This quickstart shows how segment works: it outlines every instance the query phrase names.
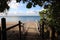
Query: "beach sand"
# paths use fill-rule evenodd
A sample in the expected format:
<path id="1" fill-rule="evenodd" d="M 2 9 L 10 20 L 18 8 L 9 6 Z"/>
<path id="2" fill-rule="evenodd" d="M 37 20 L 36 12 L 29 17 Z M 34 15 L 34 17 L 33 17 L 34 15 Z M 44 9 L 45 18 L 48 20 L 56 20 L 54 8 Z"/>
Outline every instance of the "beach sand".
<path id="1" fill-rule="evenodd" d="M 29 33 L 33 33 L 34 36 L 35 34 L 39 33 L 38 30 L 38 22 L 28 21 L 29 22 L 25 22 L 24 24 L 24 30 L 22 30 L 23 29 L 23 26 L 22 29 L 21 29 L 23 32 L 24 33 L 25 32 Z M 19 27 L 17 25 L 16 27 L 11 29 L 7 31 L 7 40 L 19 40 Z M 14 25 L 19 23 L 17 22 L 7 22 L 6 25 L 7 27 L 5 28 L 9 28 L 9 27 Z"/>

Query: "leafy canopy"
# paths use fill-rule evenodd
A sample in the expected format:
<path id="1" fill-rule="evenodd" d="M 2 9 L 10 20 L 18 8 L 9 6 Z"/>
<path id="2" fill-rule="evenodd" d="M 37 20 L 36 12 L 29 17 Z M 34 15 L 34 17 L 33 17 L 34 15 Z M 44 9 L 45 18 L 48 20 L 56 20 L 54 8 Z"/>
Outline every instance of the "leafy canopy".
<path id="1" fill-rule="evenodd" d="M 46 2 L 52 3 L 53 2 L 58 0 L 16 0 L 16 2 L 24 1 L 23 2 L 23 3 L 28 2 L 26 6 L 27 8 L 31 8 L 32 6 L 35 7 L 37 5 L 41 6 Z M 0 12 L 2 12 L 6 9 L 9 10 L 9 7 L 7 2 L 11 2 L 11 0 L 0 0 Z M 48 7 L 46 4 L 44 8 Z"/>

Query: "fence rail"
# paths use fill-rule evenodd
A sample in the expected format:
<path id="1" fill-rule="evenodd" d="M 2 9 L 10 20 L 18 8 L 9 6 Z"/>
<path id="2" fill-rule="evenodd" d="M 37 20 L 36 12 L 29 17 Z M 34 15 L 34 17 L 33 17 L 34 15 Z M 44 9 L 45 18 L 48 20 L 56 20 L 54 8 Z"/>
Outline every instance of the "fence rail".
<path id="1" fill-rule="evenodd" d="M 20 24 L 16 24 L 12 26 L 11 26 L 5 30 L 7 31 L 19 25 Z"/>

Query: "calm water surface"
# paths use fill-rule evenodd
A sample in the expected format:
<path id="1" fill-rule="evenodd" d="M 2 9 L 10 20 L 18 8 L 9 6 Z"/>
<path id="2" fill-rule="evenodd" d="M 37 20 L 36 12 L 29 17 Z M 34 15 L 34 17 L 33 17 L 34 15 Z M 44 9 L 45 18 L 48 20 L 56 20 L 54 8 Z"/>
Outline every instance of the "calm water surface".
<path id="1" fill-rule="evenodd" d="M 23 22 L 30 21 L 39 21 L 40 20 L 40 16 L 8 16 L 6 17 L 5 17 L 7 22 L 14 22 L 15 20 L 15 22 L 19 21 L 19 20 Z M 1 17 L 0 15 L 0 23 L 1 21 L 2 15 Z"/>

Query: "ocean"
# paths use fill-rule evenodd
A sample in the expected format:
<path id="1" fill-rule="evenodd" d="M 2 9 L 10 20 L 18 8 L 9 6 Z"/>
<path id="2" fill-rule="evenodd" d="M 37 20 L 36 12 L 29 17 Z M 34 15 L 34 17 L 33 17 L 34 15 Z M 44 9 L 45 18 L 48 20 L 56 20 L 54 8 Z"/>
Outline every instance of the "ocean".
<path id="1" fill-rule="evenodd" d="M 5 17 L 7 22 L 15 22 L 22 21 L 20 22 L 32 21 L 40 21 L 40 16 L 7 16 Z M 1 23 L 1 18 L 2 18 L 4 17 L 0 16 L 0 21 Z"/>

